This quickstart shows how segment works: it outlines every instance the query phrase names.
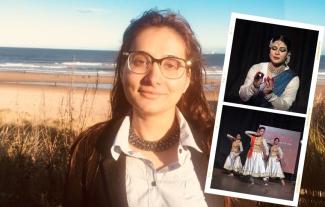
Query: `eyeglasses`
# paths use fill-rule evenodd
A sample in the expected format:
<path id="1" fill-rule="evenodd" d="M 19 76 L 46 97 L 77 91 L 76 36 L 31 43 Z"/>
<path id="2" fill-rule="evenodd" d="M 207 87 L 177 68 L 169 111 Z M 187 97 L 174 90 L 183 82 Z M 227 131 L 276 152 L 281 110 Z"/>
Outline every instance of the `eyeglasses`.
<path id="1" fill-rule="evenodd" d="M 133 51 L 129 52 L 123 52 L 123 55 L 128 56 L 127 62 L 128 64 L 128 69 L 133 72 L 137 74 L 145 74 L 149 72 L 155 62 L 158 64 L 161 72 L 164 77 L 170 79 L 177 79 L 181 77 L 184 73 L 186 69 L 188 69 L 191 64 L 191 61 L 187 61 L 184 59 L 172 56 L 168 56 L 160 59 L 157 59 L 153 57 L 149 54 L 143 51 Z"/>

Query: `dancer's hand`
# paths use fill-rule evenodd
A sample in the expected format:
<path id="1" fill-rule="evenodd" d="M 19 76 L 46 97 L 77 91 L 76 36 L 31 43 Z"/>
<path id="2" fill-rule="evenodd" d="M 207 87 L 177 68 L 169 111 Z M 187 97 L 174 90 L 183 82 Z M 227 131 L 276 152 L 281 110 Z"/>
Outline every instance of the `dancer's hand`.
<path id="1" fill-rule="evenodd" d="M 254 77 L 254 79 L 253 84 L 255 88 L 260 88 L 261 83 L 262 85 L 264 74 L 261 72 L 257 72 Z"/>
<path id="2" fill-rule="evenodd" d="M 263 93 L 266 95 L 272 92 L 273 91 L 274 83 L 274 79 L 272 78 L 267 77 L 265 80 L 265 86 L 263 90 Z"/>

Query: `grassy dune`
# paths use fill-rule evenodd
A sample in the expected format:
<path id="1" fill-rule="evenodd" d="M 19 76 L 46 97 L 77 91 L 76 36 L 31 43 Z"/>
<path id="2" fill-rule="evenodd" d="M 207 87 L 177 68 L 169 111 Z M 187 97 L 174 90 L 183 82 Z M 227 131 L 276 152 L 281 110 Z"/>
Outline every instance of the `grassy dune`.
<path id="1" fill-rule="evenodd" d="M 302 185 L 301 196 L 299 202 L 299 206 L 305 206 L 312 207 L 325 206 L 325 181 L 324 177 L 325 173 L 325 98 L 317 98 L 314 104 L 310 131 L 304 168 L 304 172 L 302 181 Z"/>
<path id="2" fill-rule="evenodd" d="M 16 124 L 11 124 L 1 123 L 0 129 L 0 206 L 57 206 L 61 203 L 64 178 L 69 151 L 72 141 L 76 133 L 67 128 L 59 125 L 55 126 L 48 124 L 35 124 L 26 121 L 22 121 Z"/>

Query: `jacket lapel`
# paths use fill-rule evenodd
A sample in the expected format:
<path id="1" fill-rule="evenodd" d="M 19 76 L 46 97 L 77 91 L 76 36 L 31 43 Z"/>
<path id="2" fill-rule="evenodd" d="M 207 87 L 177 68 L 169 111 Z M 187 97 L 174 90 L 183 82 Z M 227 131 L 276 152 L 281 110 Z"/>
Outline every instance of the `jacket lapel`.
<path id="1" fill-rule="evenodd" d="M 109 159 L 105 159 L 102 163 L 102 167 L 101 168 L 103 180 L 105 187 L 107 196 L 109 199 L 111 206 L 115 206 L 126 207 L 127 205 L 126 189 L 125 180 L 125 161 L 126 157 L 125 156 L 121 154 L 118 160 L 116 162 L 113 158 Z"/>
<path id="2" fill-rule="evenodd" d="M 97 147 L 101 155 L 100 168 L 101 177 L 102 177 L 101 181 L 104 185 L 104 189 L 110 205 L 111 206 L 127 207 L 126 187 L 125 180 L 125 172 L 126 168 L 125 164 L 126 164 L 125 160 L 126 158 L 123 153 L 120 155 L 118 160 L 113 160 L 110 150 L 114 142 L 117 133 L 120 127 L 124 117 L 122 119 L 111 121 L 112 124 L 108 125 L 106 129 L 98 141 Z"/>

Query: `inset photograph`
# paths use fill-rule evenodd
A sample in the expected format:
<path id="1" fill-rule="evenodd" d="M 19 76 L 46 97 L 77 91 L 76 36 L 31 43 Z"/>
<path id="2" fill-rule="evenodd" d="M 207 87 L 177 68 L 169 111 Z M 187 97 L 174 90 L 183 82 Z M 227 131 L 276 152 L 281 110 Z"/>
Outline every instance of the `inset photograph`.
<path id="1" fill-rule="evenodd" d="M 213 171 L 210 186 L 211 192 L 224 193 L 231 196 L 237 196 L 239 192 L 241 197 L 255 199 L 262 196 L 270 202 L 289 201 L 293 201 L 295 190 L 301 188 L 295 183 L 298 177 L 298 167 L 303 164 L 304 160 L 299 160 L 302 140 L 305 122 L 305 118 L 286 115 L 227 106 L 223 106 L 219 131 L 217 135 L 217 144 L 214 156 Z"/>
<path id="2" fill-rule="evenodd" d="M 297 206 L 298 203 L 311 118 L 311 108 L 313 103 L 320 60 L 320 54 L 324 33 L 324 27 L 289 21 L 248 15 L 244 14 L 232 13 L 229 29 L 228 38 L 215 122 L 205 189 L 207 193 L 292 206 Z"/>
<path id="3" fill-rule="evenodd" d="M 238 18 L 236 19 L 232 43 L 224 101 L 234 103 L 294 112 L 305 114 L 308 104 L 311 87 L 313 73 L 317 73 L 318 69 L 318 65 L 315 61 L 319 32 L 317 28 L 304 27 L 302 24 L 298 27 L 279 22 L 274 24 Z"/>

